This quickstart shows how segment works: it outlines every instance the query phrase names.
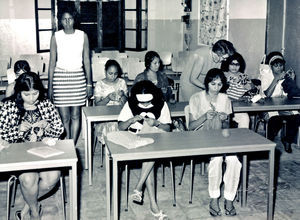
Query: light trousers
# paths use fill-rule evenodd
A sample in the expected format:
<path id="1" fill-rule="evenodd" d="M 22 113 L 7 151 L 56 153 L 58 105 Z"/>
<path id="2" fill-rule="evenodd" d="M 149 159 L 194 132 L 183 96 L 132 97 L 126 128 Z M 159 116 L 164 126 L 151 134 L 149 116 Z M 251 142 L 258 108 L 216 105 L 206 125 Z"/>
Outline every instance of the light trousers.
<path id="1" fill-rule="evenodd" d="M 238 156 L 227 156 L 225 157 L 226 167 L 226 171 L 225 171 L 223 179 L 224 183 L 224 198 L 227 200 L 233 201 L 235 197 L 239 182 L 240 176 L 240 171 L 242 166 L 240 162 L 237 157 Z M 217 157 L 212 157 L 209 164 L 208 169 L 208 186 L 209 196 L 212 198 L 219 198 L 220 196 L 220 186 L 222 182 L 222 167 L 223 159 L 222 155 Z"/>
<path id="2" fill-rule="evenodd" d="M 238 123 L 238 128 L 249 128 L 250 119 L 248 114 L 246 113 L 234 113 L 234 115 L 233 120 Z"/>

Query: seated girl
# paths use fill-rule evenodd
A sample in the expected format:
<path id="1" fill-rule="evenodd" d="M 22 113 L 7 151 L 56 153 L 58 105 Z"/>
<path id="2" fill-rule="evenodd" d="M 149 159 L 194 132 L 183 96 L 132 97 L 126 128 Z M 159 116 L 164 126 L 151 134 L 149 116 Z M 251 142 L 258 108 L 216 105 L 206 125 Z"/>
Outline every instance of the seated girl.
<path id="1" fill-rule="evenodd" d="M 119 125 L 119 130 L 126 130 L 137 133 L 142 129 L 145 124 L 148 126 L 161 129 L 165 131 L 170 131 L 171 118 L 168 106 L 164 100 L 163 95 L 160 89 L 156 87 L 153 83 L 147 80 L 138 82 L 132 87 L 130 96 L 127 103 L 126 103 L 121 111 L 118 119 Z M 131 197 L 132 201 L 142 205 L 143 199 L 143 192 L 142 192 L 144 184 L 146 185 L 150 201 L 150 207 L 152 215 L 160 220 L 168 219 L 167 217 L 158 206 L 155 197 L 154 182 L 154 173 L 153 169 L 155 161 L 148 161 L 146 162 L 142 162 L 142 167 L 141 174 L 135 189 Z"/>
<path id="2" fill-rule="evenodd" d="M 162 90 L 163 95 L 165 102 L 169 102 L 172 97 L 172 90 L 169 81 L 170 81 L 165 73 L 161 71 L 163 67 L 162 62 L 158 53 L 154 51 L 148 51 L 145 55 L 145 65 L 146 69 L 141 73 L 136 76 L 134 83 L 145 80 L 149 80 L 159 88 Z"/>
<path id="3" fill-rule="evenodd" d="M 260 77 L 261 81 L 261 88 L 264 93 L 267 97 L 279 97 L 288 95 L 284 91 L 282 85 L 287 74 L 284 70 L 285 66 L 285 61 L 283 55 L 279 52 L 275 51 L 268 54 L 266 58 L 266 62 L 269 66 L 269 71 L 265 71 L 261 73 Z M 291 154 L 292 150 L 291 144 L 295 141 L 298 131 L 300 121 L 300 117 L 297 111 L 281 111 L 279 112 L 268 112 L 268 131 L 267 135 L 268 139 L 273 140 L 283 125 L 283 121 L 287 122 L 286 123 L 286 133 L 282 140 L 286 152 Z"/>
<path id="4" fill-rule="evenodd" d="M 251 80 L 250 80 L 248 75 L 244 73 L 245 69 L 246 66 L 245 61 L 242 56 L 238 53 L 236 51 L 236 53 L 229 57 L 226 61 L 222 63 L 222 67 L 221 68 L 224 72 L 227 79 L 227 84 L 228 82 L 229 87 L 226 92 L 229 98 L 233 100 L 237 100 L 241 99 L 246 92 L 252 89 L 252 85 Z M 237 122 L 239 128 L 249 128 L 249 121 L 250 123 L 249 115 L 246 113 L 235 113 L 233 119 L 233 120 Z"/>
<path id="5" fill-rule="evenodd" d="M 52 142 L 56 139 L 60 137 L 64 129 L 61 119 L 56 109 L 52 103 L 45 98 L 45 91 L 42 83 L 37 74 L 31 72 L 27 72 L 20 75 L 16 80 L 13 95 L 4 99 L 2 106 L 0 109 L 0 138 L 8 143 L 46 141 Z M 45 171 L 31 171 L 25 172 L 19 175 L 20 186 L 25 203 L 23 210 L 16 213 L 17 219 L 23 219 L 28 213 L 31 220 L 41 219 L 41 211 L 38 203 L 38 199 L 51 191 L 58 181 L 60 176 L 60 171 L 56 170 L 49 170 Z"/>
<path id="6" fill-rule="evenodd" d="M 29 63 L 25 60 L 18 60 L 14 65 L 14 77 L 17 79 L 20 75 L 21 74 L 25 72 L 30 72 L 30 68 Z M 14 91 L 15 81 L 11 82 L 13 83 L 9 83 L 6 89 L 5 97 L 9 97 L 9 96 L 13 95 Z"/>
<path id="7" fill-rule="evenodd" d="M 224 94 L 226 87 L 226 78 L 223 72 L 220 69 L 214 68 L 209 70 L 204 80 L 205 90 L 196 93 L 190 98 L 189 105 L 190 106 L 189 125 L 189 130 L 202 129 L 218 129 L 222 128 L 222 124 L 227 121 L 232 111 L 231 101 L 226 94 Z M 233 205 L 233 201 L 235 197 L 238 186 L 240 175 L 241 164 L 236 156 L 225 156 L 226 168 L 223 179 L 225 187 L 224 188 L 224 193 L 225 203 L 224 201 L 225 214 L 232 216 L 236 215 L 236 211 Z M 222 170 L 223 156 L 217 156 L 211 158 L 208 168 L 208 187 L 209 195 L 211 199 L 209 207 L 209 211 L 212 216 L 221 216 L 221 210 L 219 206 L 220 188 L 222 180 Z"/>
<path id="8" fill-rule="evenodd" d="M 124 105 L 127 99 L 128 92 L 126 83 L 124 79 L 120 78 L 122 74 L 122 70 L 118 62 L 114 60 L 108 60 L 105 65 L 105 72 L 106 78 L 103 79 L 97 82 L 94 91 L 94 99 L 95 97 L 94 103 L 96 106 L 103 105 Z M 104 136 L 109 132 L 116 131 L 119 125 L 115 122 L 108 122 L 106 123 L 100 123 L 96 125 L 95 130 L 97 136 L 101 135 L 99 142 L 104 143 Z"/>

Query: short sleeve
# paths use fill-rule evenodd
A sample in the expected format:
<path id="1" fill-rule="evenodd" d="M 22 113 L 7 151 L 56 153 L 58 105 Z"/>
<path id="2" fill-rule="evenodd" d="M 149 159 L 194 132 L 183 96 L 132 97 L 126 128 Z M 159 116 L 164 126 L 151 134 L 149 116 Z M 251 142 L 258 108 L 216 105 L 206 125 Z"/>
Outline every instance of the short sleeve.
<path id="1" fill-rule="evenodd" d="M 97 97 L 103 97 L 103 92 L 104 90 L 102 81 L 101 80 L 97 82 L 94 89 L 94 96 Z"/>
<path id="2" fill-rule="evenodd" d="M 170 111 L 166 102 L 164 102 L 164 105 L 161 111 L 161 114 L 159 118 L 158 117 L 158 121 L 164 124 L 168 124 L 172 123 L 170 112 Z"/>
<path id="3" fill-rule="evenodd" d="M 128 120 L 133 117 L 134 117 L 130 108 L 128 102 L 126 102 L 121 111 L 119 115 L 118 120 L 119 121 L 123 122 Z"/>
<path id="4" fill-rule="evenodd" d="M 127 97 L 128 93 L 128 90 L 126 82 L 124 79 L 119 78 L 120 83 L 119 84 L 120 87 L 119 88 L 120 91 L 124 91 L 124 92 L 126 95 Z"/>

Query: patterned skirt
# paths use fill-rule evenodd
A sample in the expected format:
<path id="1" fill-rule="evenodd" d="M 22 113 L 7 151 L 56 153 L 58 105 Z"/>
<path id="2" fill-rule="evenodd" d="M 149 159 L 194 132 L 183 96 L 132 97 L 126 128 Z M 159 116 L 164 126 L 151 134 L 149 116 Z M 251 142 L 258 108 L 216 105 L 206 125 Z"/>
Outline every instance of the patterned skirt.
<path id="1" fill-rule="evenodd" d="M 87 94 L 86 87 L 87 87 L 86 82 L 86 78 L 84 73 L 83 70 L 79 71 L 68 72 L 66 71 L 60 71 L 56 69 L 53 76 L 53 93 L 54 105 L 57 107 L 81 106 L 85 105 L 86 101 Z"/>

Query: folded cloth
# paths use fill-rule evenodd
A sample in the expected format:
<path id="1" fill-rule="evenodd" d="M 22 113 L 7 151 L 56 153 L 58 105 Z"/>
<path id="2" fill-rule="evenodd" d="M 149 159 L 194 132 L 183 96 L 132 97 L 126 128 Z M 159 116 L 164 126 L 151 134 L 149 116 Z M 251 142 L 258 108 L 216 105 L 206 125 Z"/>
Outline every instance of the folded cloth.
<path id="1" fill-rule="evenodd" d="M 126 147 L 128 149 L 132 149 L 136 148 L 150 144 L 154 143 L 154 139 L 152 138 L 144 138 L 130 132 L 126 131 L 117 131 L 115 132 L 111 132 L 107 134 L 107 140 L 119 145 Z"/>

